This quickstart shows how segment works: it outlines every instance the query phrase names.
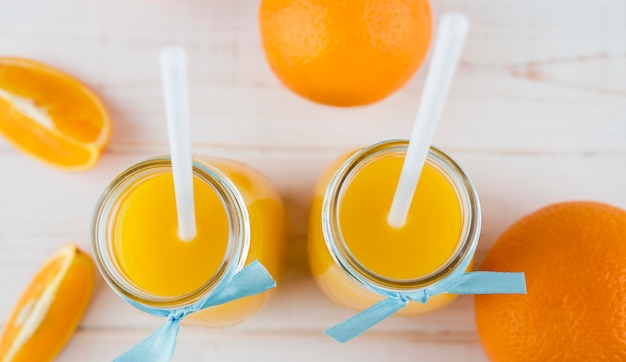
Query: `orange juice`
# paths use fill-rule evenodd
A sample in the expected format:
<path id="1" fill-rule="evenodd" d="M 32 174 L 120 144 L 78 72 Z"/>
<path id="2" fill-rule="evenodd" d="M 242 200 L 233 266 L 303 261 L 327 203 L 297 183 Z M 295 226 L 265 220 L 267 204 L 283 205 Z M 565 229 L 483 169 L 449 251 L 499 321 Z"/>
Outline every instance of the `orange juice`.
<path id="1" fill-rule="evenodd" d="M 422 289 L 442 279 L 457 266 L 470 245 L 477 241 L 479 225 L 478 207 L 475 191 L 457 164 L 439 150 L 432 148 L 425 164 L 404 226 L 395 229 L 386 222 L 403 164 L 407 141 L 387 141 L 356 152 L 349 156 L 340 158 L 327 169 L 317 184 L 312 205 L 309 235 L 309 259 L 314 276 L 321 289 L 337 304 L 356 309 L 362 310 L 385 298 L 377 290 L 392 292 L 413 291 Z M 429 312 L 443 307 L 453 301 L 454 295 L 442 294 L 430 298 L 425 304 L 413 301 L 399 311 L 398 315 L 414 315 Z"/>
<path id="2" fill-rule="evenodd" d="M 240 270 L 255 259 L 259 260 L 275 279 L 279 277 L 284 246 L 284 212 L 279 196 L 264 176 L 245 165 L 228 160 L 203 158 L 194 159 L 194 192 L 197 232 L 196 237 L 190 241 L 179 240 L 173 182 L 169 159 L 157 158 L 136 165 L 120 175 L 103 194 L 96 208 L 92 230 L 92 239 L 99 268 L 105 279 L 116 291 L 132 301 L 152 307 L 177 308 L 194 303 L 209 294 L 229 270 Z M 269 293 L 265 292 L 192 313 L 182 323 L 218 326 L 234 324 L 256 312 L 268 298 Z"/>
<path id="3" fill-rule="evenodd" d="M 375 273 L 396 279 L 411 279 L 426 276 L 445 263 L 455 250 L 461 233 L 461 209 L 454 189 L 444 176 L 429 165 L 424 167 L 415 196 L 404 227 L 394 228 L 387 223 L 387 217 L 404 160 L 399 155 L 392 155 L 365 166 L 354 178 L 343 196 L 339 212 L 340 227 L 347 246 L 354 256 L 368 269 Z"/>
<path id="4" fill-rule="evenodd" d="M 161 173 L 148 178 L 130 190 L 121 201 L 121 205 L 113 223 L 113 246 L 114 256 L 122 271 L 133 283 L 146 292 L 164 296 L 174 296 L 187 294 L 201 287 L 218 269 L 226 252 L 229 237 L 228 218 L 221 201 L 212 188 L 198 177 L 194 177 L 194 197 L 197 222 L 197 236 L 189 242 L 179 240 L 173 178 L 171 173 Z"/>

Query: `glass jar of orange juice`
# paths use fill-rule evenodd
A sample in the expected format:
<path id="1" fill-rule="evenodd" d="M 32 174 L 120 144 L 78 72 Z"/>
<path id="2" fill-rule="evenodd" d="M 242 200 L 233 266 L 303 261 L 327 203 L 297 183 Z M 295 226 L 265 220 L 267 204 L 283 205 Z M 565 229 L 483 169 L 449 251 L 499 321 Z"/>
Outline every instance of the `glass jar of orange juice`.
<path id="1" fill-rule="evenodd" d="M 262 174 L 243 164 L 224 159 L 199 157 L 193 159 L 193 181 L 197 234 L 191 242 L 179 239 L 171 162 L 166 156 L 142 162 L 126 170 L 111 183 L 99 199 L 92 219 L 91 238 L 98 267 L 106 282 L 120 295 L 140 309 L 163 310 L 182 310 L 203 300 L 220 288 L 221 283 L 241 271 L 254 260 L 258 260 L 274 278 L 279 278 L 284 247 L 284 210 L 278 194 Z M 234 300 L 190 313 L 182 323 L 210 326 L 225 326 L 240 322 L 260 309 L 270 295 L 266 292 Z"/>
<path id="2" fill-rule="evenodd" d="M 451 303 L 456 294 L 490 292 L 508 289 L 480 283 L 478 273 L 464 273 L 470 268 L 479 236 L 481 224 L 480 206 L 476 190 L 462 168 L 444 152 L 433 147 L 429 151 L 405 224 L 398 228 L 391 227 L 387 220 L 409 141 L 391 140 L 372 145 L 337 160 L 327 168 L 317 183 L 311 208 L 309 228 L 309 260 L 315 280 L 324 293 L 336 304 L 365 312 L 325 332 L 341 342 L 345 342 L 392 314 L 411 316 L 435 311 Z"/>

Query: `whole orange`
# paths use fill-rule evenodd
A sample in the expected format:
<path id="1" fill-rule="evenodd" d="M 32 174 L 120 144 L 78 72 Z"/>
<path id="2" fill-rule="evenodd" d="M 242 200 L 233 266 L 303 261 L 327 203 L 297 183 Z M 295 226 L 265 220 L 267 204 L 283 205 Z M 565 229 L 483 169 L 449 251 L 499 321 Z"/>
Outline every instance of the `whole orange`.
<path id="1" fill-rule="evenodd" d="M 308 99 L 328 105 L 351 106 L 368 104 L 384 98 L 405 84 L 418 68 L 426 54 L 431 36 L 431 11 L 427 0 L 357 0 L 349 1 L 327 0 L 263 0 L 260 9 L 260 27 L 263 47 L 270 66 L 281 81 L 290 89 Z"/>
<path id="2" fill-rule="evenodd" d="M 487 355 L 492 361 L 626 361 L 626 211 L 609 205 L 592 202 L 569 202 L 548 206 L 522 218 L 502 235 L 488 254 L 481 270 L 524 271 L 527 282 L 528 295 L 481 295 L 475 297 L 475 309 L 478 334 Z"/>

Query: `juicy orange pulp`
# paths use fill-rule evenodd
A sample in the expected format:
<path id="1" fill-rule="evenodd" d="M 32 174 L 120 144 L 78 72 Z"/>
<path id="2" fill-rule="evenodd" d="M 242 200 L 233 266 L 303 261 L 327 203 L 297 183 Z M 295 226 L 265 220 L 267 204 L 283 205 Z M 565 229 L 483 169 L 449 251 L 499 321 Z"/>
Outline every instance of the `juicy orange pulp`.
<path id="1" fill-rule="evenodd" d="M 19 149 L 48 164 L 67 170 L 82 170 L 90 168 L 95 164 L 109 139 L 111 131 L 109 116 L 102 102 L 92 91 L 70 76 L 48 66 L 31 60 L 24 59 L 0 57 L 0 134 Z"/>

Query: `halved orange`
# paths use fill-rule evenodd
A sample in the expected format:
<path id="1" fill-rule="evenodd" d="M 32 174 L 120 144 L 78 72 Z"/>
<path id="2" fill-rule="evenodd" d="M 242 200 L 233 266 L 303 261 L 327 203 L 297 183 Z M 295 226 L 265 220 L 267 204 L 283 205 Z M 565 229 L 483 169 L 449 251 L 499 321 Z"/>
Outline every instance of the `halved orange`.
<path id="1" fill-rule="evenodd" d="M 15 361 L 50 361 L 61 351 L 72 335 L 82 317 L 91 298 L 95 280 L 95 268 L 91 257 L 81 251 L 74 245 L 68 245 L 62 248 L 49 258 L 35 276 L 22 295 L 8 320 L 0 337 L 0 361 L 4 362 Z"/>
<path id="2" fill-rule="evenodd" d="M 101 100 L 88 88 L 72 77 L 58 70 L 32 60 L 6 57 L 0 57 L 0 134 L 4 135 L 13 145 L 40 160 L 62 169 L 75 171 L 88 169 L 94 166 L 110 137 L 111 126 L 108 114 Z"/>

